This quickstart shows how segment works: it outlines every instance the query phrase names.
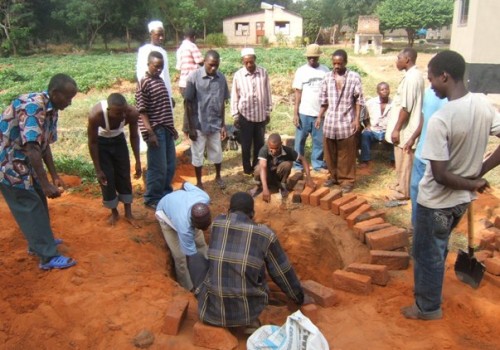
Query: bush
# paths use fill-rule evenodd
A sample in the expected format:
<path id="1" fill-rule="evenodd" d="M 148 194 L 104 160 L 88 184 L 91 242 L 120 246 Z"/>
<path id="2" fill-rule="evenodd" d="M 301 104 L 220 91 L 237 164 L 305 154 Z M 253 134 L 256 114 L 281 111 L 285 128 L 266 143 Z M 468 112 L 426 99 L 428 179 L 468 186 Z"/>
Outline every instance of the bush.
<path id="1" fill-rule="evenodd" d="M 304 46 L 304 41 L 303 37 L 299 36 L 296 36 L 294 40 L 294 45 L 295 47 L 299 47 L 299 48 Z"/>
<path id="2" fill-rule="evenodd" d="M 278 46 L 282 47 L 286 47 L 288 43 L 288 38 L 282 33 L 277 33 L 276 36 L 276 41 L 278 45 Z"/>
<path id="3" fill-rule="evenodd" d="M 212 46 L 219 47 L 223 47 L 227 45 L 227 37 L 222 33 L 212 33 L 207 35 L 206 40 L 206 44 Z"/>
<path id="4" fill-rule="evenodd" d="M 267 47 L 269 46 L 269 38 L 266 36 L 262 36 L 261 42 L 262 46 Z"/>

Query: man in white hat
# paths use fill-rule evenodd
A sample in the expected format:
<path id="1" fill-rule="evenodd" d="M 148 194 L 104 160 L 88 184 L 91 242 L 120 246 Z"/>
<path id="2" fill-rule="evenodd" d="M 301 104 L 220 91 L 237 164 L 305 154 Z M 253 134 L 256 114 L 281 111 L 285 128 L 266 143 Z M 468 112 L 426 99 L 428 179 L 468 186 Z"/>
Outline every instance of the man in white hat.
<path id="1" fill-rule="evenodd" d="M 306 49 L 305 55 L 307 63 L 298 68 L 295 74 L 292 86 L 295 90 L 295 94 L 294 115 L 293 122 L 296 127 L 295 144 L 295 151 L 299 154 L 305 156 L 305 144 L 309 133 L 312 139 L 312 146 L 311 163 L 314 170 L 318 172 L 326 172 L 326 165 L 323 159 L 323 140 L 322 123 L 319 128 L 315 128 L 315 123 L 321 106 L 319 98 L 321 85 L 324 77 L 329 71 L 327 67 L 319 63 L 319 58 L 322 53 L 319 45 L 315 44 L 311 44 Z M 303 170 L 303 164 L 295 161 L 294 168 L 299 170 Z"/>
<path id="2" fill-rule="evenodd" d="M 234 125 L 241 130 L 240 137 L 242 149 L 242 160 L 244 173 L 253 177 L 254 168 L 258 163 L 258 155 L 260 148 L 264 145 L 265 129 L 270 120 L 270 115 L 272 108 L 271 89 L 268 75 L 265 69 L 256 65 L 256 56 L 253 48 L 244 48 L 241 52 L 243 67 L 234 74 L 231 95 L 231 113 L 234 119 Z M 252 143 L 253 145 L 253 155 L 252 152 Z"/>
<path id="3" fill-rule="evenodd" d="M 144 78 L 148 69 L 148 56 L 151 51 L 157 51 L 161 53 L 163 57 L 164 67 L 161 76 L 164 82 L 172 102 L 172 106 L 176 106 L 172 98 L 172 94 L 171 81 L 169 73 L 167 52 L 162 47 L 165 37 L 163 22 L 155 20 L 150 22 L 148 26 L 151 42 L 139 48 L 136 69 L 137 82 L 140 82 L 142 78 Z"/>

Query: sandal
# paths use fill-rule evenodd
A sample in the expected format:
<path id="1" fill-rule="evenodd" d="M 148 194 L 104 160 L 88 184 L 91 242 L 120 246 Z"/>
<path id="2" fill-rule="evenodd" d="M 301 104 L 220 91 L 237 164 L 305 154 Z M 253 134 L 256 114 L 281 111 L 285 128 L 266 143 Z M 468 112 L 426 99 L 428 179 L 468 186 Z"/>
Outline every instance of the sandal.
<path id="1" fill-rule="evenodd" d="M 55 244 L 58 245 L 62 244 L 64 241 L 61 239 L 55 238 L 54 241 Z M 32 250 L 32 249 L 28 247 L 27 252 L 27 254 L 33 256 L 37 254 Z"/>
<path id="2" fill-rule="evenodd" d="M 220 189 L 224 189 L 226 188 L 226 184 L 225 183 L 221 178 L 216 178 L 218 179 L 215 179 L 216 184 L 218 185 Z"/>
<path id="3" fill-rule="evenodd" d="M 56 256 L 51 258 L 48 262 L 44 264 L 40 263 L 39 266 L 40 269 L 44 270 L 59 269 L 63 269 L 71 267 L 75 265 L 77 261 L 71 258 L 60 255 L 61 256 Z"/>

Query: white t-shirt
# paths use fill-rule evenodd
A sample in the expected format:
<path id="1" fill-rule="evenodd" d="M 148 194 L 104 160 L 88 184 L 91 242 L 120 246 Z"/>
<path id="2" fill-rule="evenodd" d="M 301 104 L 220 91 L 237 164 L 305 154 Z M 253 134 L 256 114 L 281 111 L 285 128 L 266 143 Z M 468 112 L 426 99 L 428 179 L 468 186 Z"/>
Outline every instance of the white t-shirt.
<path id="1" fill-rule="evenodd" d="M 426 137 L 421 155 L 423 159 L 438 161 L 448 161 L 448 171 L 458 176 L 466 178 L 477 178 L 481 169 L 489 135 L 500 135 L 500 115 L 483 94 L 469 93 L 463 97 L 449 102 L 436 112 L 429 121 Z M 430 163 L 428 163 L 424 176 L 419 185 L 417 202 L 426 207 L 434 209 L 453 207 L 460 204 L 468 203 L 475 198 L 475 193 L 467 190 L 455 190 L 437 183 L 433 176 Z"/>
<path id="2" fill-rule="evenodd" d="M 320 65 L 316 68 L 311 67 L 309 64 L 305 64 L 297 69 L 292 86 L 295 89 L 302 90 L 301 102 L 299 106 L 299 113 L 310 116 L 317 117 L 320 109 L 320 90 L 323 79 L 329 70 L 326 66 Z"/>

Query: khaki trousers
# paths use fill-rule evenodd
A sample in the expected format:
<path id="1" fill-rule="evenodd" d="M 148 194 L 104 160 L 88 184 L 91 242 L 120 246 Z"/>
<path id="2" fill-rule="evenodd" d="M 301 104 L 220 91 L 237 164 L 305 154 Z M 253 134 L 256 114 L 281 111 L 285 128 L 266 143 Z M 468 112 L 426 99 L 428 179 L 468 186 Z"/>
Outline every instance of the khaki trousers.
<path id="1" fill-rule="evenodd" d="M 413 149 L 408 152 L 404 152 L 402 148 L 395 146 L 394 149 L 395 160 L 396 174 L 396 183 L 395 190 L 399 192 L 404 198 L 410 198 L 410 184 L 413 161 L 415 150 Z"/>

